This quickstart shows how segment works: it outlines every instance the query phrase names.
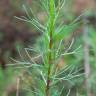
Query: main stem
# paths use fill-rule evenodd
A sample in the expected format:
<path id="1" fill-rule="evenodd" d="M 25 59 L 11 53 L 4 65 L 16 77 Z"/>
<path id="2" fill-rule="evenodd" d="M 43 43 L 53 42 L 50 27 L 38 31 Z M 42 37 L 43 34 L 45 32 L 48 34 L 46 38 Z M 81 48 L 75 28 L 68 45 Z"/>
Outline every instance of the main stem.
<path id="1" fill-rule="evenodd" d="M 46 91 L 46 96 L 49 96 L 50 92 L 49 94 L 50 84 L 51 80 L 50 80 L 51 66 L 53 62 L 52 60 L 52 56 L 53 52 L 52 53 L 53 42 L 52 38 L 53 38 L 54 24 L 54 17 L 55 19 L 54 10 L 54 0 L 49 0 L 49 7 L 50 19 L 48 28 L 49 32 L 50 41 L 49 42 L 49 46 L 48 59 L 48 65 L 49 63 L 48 68 L 47 80 Z"/>
<path id="2" fill-rule="evenodd" d="M 49 60 L 48 64 L 49 62 L 48 73 L 47 81 L 46 92 L 46 96 L 49 96 L 50 83 L 50 74 L 51 70 L 52 58 L 52 51 L 51 53 L 52 47 L 52 33 L 51 31 L 50 36 L 49 49 L 50 50 L 49 53 L 49 58 L 48 62 Z"/>

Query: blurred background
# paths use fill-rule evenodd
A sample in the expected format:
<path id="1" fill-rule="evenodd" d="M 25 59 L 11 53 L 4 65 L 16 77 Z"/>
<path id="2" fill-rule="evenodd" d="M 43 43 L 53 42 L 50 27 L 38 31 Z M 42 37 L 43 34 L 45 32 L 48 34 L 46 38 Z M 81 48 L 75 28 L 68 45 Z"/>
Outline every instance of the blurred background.
<path id="1" fill-rule="evenodd" d="M 46 15 L 46 14 L 42 8 L 41 9 L 40 1 L 38 0 L 0 0 L 0 96 L 16 96 L 17 80 L 20 80 L 21 83 L 20 92 L 19 96 L 32 96 L 32 94 L 27 90 L 21 89 L 23 88 L 27 89 L 31 87 L 32 83 L 32 76 L 31 78 L 29 74 L 28 76 L 28 69 L 26 72 L 24 68 L 18 68 L 14 66 L 10 66 L 9 64 L 13 64 L 18 61 L 21 60 L 28 60 L 28 58 L 24 49 L 27 48 L 33 47 L 38 39 L 41 35 L 41 33 L 30 24 L 16 18 L 15 17 L 15 16 L 19 17 L 23 16 L 27 16 L 22 5 L 24 5 L 28 8 L 30 8 L 34 10 L 34 14 L 39 20 L 43 25 L 44 23 Z M 77 70 L 79 70 L 79 73 L 84 73 L 84 76 L 79 76 L 81 77 L 73 79 L 71 84 L 65 82 L 66 89 L 65 94 L 67 89 L 71 89 L 71 95 L 69 96 L 96 96 L 96 44 L 96 15 L 96 11 L 95 13 L 96 7 L 96 0 L 64 0 L 66 1 L 65 5 L 61 11 L 61 15 L 58 21 L 60 24 L 60 22 L 64 22 L 66 24 L 71 24 L 69 23 L 76 21 L 74 20 L 81 21 L 82 21 L 79 26 L 75 31 L 69 33 L 64 35 L 67 37 L 65 40 L 66 49 L 70 44 L 70 42 L 73 42 L 72 48 L 69 50 L 73 50 L 80 46 L 80 47 L 79 51 L 75 54 L 65 56 L 63 57 L 58 65 L 58 68 L 61 68 L 64 64 L 66 65 L 71 64 L 75 66 L 77 66 Z M 64 96 L 66 95 L 61 95 Z"/>

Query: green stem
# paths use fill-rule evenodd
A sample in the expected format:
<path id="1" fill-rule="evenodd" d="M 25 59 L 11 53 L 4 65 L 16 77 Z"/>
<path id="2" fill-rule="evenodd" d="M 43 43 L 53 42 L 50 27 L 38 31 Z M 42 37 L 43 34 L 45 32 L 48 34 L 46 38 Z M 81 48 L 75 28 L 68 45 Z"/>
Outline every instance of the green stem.
<path id="1" fill-rule="evenodd" d="M 50 8 L 49 9 L 50 13 L 50 17 L 49 30 L 49 35 L 50 39 L 49 44 L 49 48 L 48 61 L 49 66 L 48 67 L 47 81 L 46 90 L 46 96 L 49 96 L 50 82 L 51 82 L 50 77 L 51 70 L 51 66 L 53 62 L 52 61 L 52 53 L 53 55 L 52 51 L 53 43 L 52 36 L 53 38 L 54 25 L 54 16 L 55 18 L 54 11 L 54 0 L 50 0 L 49 2 L 49 6 Z"/>
<path id="2" fill-rule="evenodd" d="M 48 64 L 49 62 L 48 73 L 47 81 L 46 92 L 46 96 L 49 96 L 50 83 L 50 76 L 51 70 L 52 58 L 52 51 L 51 53 L 52 47 L 52 33 L 51 31 L 50 36 L 49 48 L 50 50 L 49 54 L 49 58 L 48 62 L 49 60 Z"/>

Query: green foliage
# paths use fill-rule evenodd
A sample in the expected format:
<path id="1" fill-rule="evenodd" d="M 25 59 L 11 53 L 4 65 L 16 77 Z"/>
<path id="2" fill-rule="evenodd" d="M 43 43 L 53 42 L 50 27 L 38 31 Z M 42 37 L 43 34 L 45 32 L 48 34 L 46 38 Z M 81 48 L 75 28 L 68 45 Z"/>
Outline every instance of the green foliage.
<path id="1" fill-rule="evenodd" d="M 58 68 L 58 66 L 60 59 L 64 56 L 76 53 L 76 52 L 78 48 L 72 52 L 67 52 L 68 50 L 64 52 L 62 51 L 62 47 L 63 43 L 62 42 L 78 25 L 79 24 L 67 24 L 69 25 L 61 24 L 60 26 L 56 26 L 60 24 L 58 24 L 58 20 L 60 11 L 65 3 L 65 0 L 58 0 L 58 2 L 57 2 L 54 0 L 41 0 L 41 5 L 42 3 L 43 8 L 45 8 L 46 15 L 47 15 L 45 24 L 43 25 L 39 22 L 37 18 L 35 17 L 31 8 L 27 9 L 24 5 L 23 7 L 26 13 L 27 17 L 21 16 L 23 17 L 16 17 L 16 18 L 27 22 L 33 25 L 41 32 L 42 32 L 42 37 L 40 37 L 37 43 L 34 48 L 26 48 L 25 51 L 30 60 L 31 61 L 23 61 L 25 62 L 20 61 L 16 61 L 16 63 L 20 64 L 23 66 L 24 64 L 24 68 L 27 69 L 30 74 L 32 81 L 34 82 L 33 85 L 29 86 L 32 91 L 32 92 L 34 95 L 35 96 L 63 96 L 63 93 L 66 88 L 65 87 L 65 81 L 70 83 L 71 84 L 72 84 L 72 80 L 76 77 L 78 77 L 82 75 L 83 74 L 76 74 L 79 72 L 75 69 L 74 65 L 71 65 L 65 66 L 63 61 L 63 66 L 60 68 Z M 68 89 L 64 94 L 66 95 L 64 96 L 69 96 L 70 94 L 70 90 L 72 89 Z M 32 51 L 32 53 L 36 53 L 33 58 L 30 55 L 30 51 Z M 41 60 L 41 62 L 37 63 L 36 60 Z M 69 48 L 69 50 L 71 46 L 70 44 Z M 31 17 L 32 14 L 33 18 Z M 30 14 L 31 12 L 31 15 Z"/>

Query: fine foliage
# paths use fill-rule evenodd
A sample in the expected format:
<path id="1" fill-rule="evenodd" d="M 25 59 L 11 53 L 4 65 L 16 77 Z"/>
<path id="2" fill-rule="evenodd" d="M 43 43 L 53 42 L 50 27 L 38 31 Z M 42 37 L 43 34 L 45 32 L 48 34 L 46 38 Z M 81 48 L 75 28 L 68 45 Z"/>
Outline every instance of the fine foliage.
<path id="1" fill-rule="evenodd" d="M 40 0 L 40 2 L 43 8 L 46 13 L 46 17 L 45 15 L 46 20 L 44 24 L 41 24 L 33 13 L 33 11 L 30 7 L 29 9 L 24 6 L 23 7 L 25 11 L 27 16 L 25 18 L 24 16 L 20 17 L 16 17 L 16 18 L 27 22 L 33 25 L 40 31 L 42 35 L 37 41 L 37 45 L 34 46 L 34 48 L 25 48 L 25 51 L 30 60 L 27 63 L 26 61 L 22 62 L 20 61 L 19 63 L 17 60 L 17 63 L 25 65 L 24 66 L 24 68 L 28 69 L 30 74 L 32 78 L 32 84 L 30 89 L 32 93 L 31 96 L 69 96 L 70 94 L 71 89 L 69 89 L 64 93 L 63 91 L 66 89 L 64 83 L 66 81 L 70 83 L 70 84 L 72 83 L 72 79 L 81 75 L 83 74 L 77 74 L 78 72 L 73 65 L 64 65 L 64 63 L 63 61 L 62 67 L 59 68 L 59 63 L 63 56 L 67 55 L 74 54 L 77 52 L 78 48 L 70 52 L 70 50 L 72 46 L 74 40 L 73 39 L 69 47 L 65 50 L 64 47 L 64 41 L 68 34 L 70 34 L 70 32 L 74 31 L 74 29 L 79 25 L 75 22 L 70 23 L 72 24 L 65 25 L 63 21 L 63 23 L 59 23 L 58 18 L 60 18 L 60 12 L 62 9 L 65 3 L 65 0 Z M 33 57 L 30 55 L 31 51 L 33 55 L 34 53 L 34 57 Z"/>

